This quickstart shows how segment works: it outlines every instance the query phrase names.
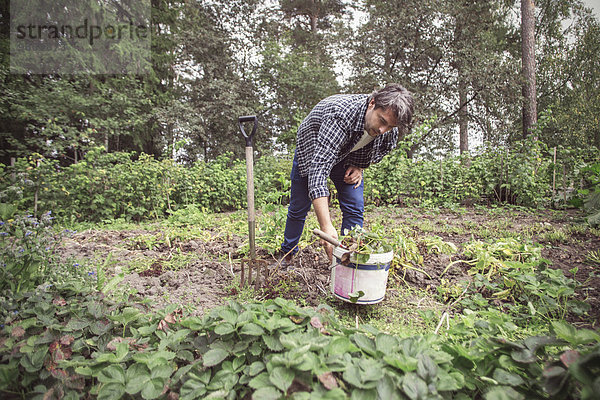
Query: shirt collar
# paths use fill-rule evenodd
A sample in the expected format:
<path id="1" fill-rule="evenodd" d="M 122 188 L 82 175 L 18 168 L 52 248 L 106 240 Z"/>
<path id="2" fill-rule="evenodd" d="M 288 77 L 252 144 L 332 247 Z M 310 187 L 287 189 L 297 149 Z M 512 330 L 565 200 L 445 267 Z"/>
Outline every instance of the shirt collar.
<path id="1" fill-rule="evenodd" d="M 364 130 L 365 120 L 365 115 L 367 110 L 368 102 L 368 98 L 358 104 L 357 114 L 357 118 L 356 121 L 354 125 L 354 132 L 360 132 L 362 136 L 362 134 Z"/>

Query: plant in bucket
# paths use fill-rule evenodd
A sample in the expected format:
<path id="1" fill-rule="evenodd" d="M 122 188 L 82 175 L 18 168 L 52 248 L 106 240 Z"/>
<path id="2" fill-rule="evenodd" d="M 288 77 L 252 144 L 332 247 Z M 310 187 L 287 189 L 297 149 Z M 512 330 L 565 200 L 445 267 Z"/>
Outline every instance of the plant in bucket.
<path id="1" fill-rule="evenodd" d="M 373 304 L 381 302 L 385 295 L 389 270 L 393 255 L 393 248 L 381 237 L 373 233 L 368 233 L 360 227 L 356 226 L 342 238 L 341 243 L 330 237 L 324 237 L 322 232 L 315 229 L 314 233 L 335 245 L 331 269 L 331 290 L 334 296 L 344 301 L 360 304 Z"/>

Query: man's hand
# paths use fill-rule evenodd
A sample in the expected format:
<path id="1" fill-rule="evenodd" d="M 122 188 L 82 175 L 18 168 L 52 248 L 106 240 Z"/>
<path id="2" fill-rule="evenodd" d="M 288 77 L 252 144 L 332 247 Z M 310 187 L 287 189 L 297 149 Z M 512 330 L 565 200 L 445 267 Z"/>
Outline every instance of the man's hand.
<path id="1" fill-rule="evenodd" d="M 337 239 L 338 237 L 337 233 L 331 222 L 328 205 L 328 197 L 321 197 L 313 200 L 313 205 L 321 230 L 326 233 Z M 333 246 L 325 240 L 321 239 L 320 243 L 324 248 L 330 262 L 332 261 L 333 253 Z"/>
<path id="2" fill-rule="evenodd" d="M 348 184 L 354 184 L 354 188 L 356 188 L 361 185 L 363 174 L 363 170 L 360 168 L 354 166 L 350 166 L 346 171 L 345 175 L 344 176 L 344 182 Z"/>
<path id="3" fill-rule="evenodd" d="M 320 243 L 323 247 L 330 262 L 332 261 L 333 257 L 333 245 L 321 238 Z M 325 227 L 321 227 L 321 230 L 336 239 L 338 239 L 338 236 L 336 231 L 332 224 L 329 228 Z"/>

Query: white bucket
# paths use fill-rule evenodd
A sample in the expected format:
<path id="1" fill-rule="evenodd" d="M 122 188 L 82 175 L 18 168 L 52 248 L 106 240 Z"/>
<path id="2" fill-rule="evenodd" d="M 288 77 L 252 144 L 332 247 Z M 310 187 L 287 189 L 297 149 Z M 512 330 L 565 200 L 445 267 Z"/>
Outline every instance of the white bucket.
<path id="1" fill-rule="evenodd" d="M 341 264 L 341 256 L 348 251 L 339 246 L 334 249 L 333 255 L 334 255 L 331 267 L 331 290 L 334 296 L 344 301 L 351 302 L 351 294 L 355 294 L 361 291 L 365 294 L 357 299 L 356 304 L 374 304 L 382 301 L 385 295 L 390 264 L 393 258 L 393 251 L 387 253 L 375 254 L 371 254 L 369 260 L 365 263 L 357 264 L 355 255 L 352 255 L 350 262 L 347 266 Z"/>

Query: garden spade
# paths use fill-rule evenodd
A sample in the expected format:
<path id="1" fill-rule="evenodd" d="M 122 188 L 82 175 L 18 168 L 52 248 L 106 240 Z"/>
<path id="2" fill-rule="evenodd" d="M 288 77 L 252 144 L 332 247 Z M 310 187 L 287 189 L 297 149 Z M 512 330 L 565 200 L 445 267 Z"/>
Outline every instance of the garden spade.
<path id="1" fill-rule="evenodd" d="M 238 119 L 239 128 L 246 142 L 245 152 L 246 160 L 247 182 L 248 227 L 249 231 L 249 237 L 250 259 L 246 260 L 248 265 L 248 284 L 251 284 L 252 278 L 252 266 L 256 265 L 256 276 L 255 285 L 258 290 L 259 285 L 260 269 L 260 262 L 256 260 L 255 239 L 255 220 L 254 187 L 253 156 L 253 137 L 256 133 L 258 122 L 256 116 L 240 116 Z M 243 123 L 253 122 L 251 133 L 246 133 Z M 241 273 L 241 280 L 240 284 L 244 286 L 244 260 L 242 260 Z"/>

